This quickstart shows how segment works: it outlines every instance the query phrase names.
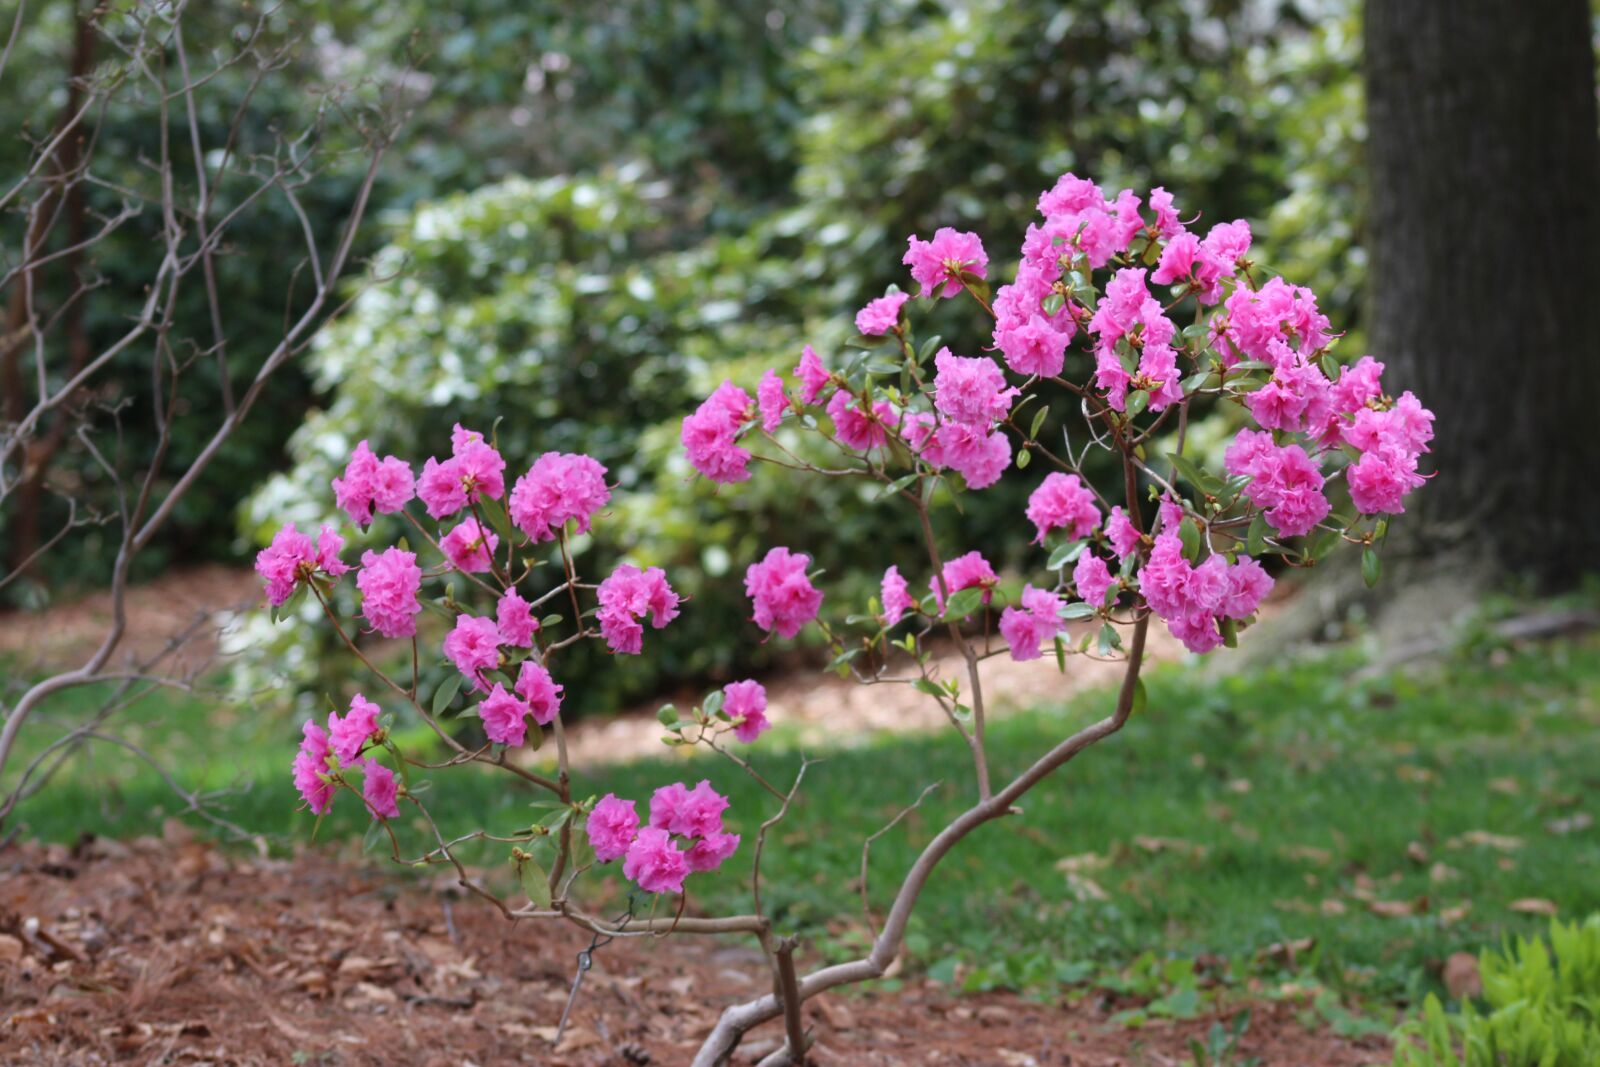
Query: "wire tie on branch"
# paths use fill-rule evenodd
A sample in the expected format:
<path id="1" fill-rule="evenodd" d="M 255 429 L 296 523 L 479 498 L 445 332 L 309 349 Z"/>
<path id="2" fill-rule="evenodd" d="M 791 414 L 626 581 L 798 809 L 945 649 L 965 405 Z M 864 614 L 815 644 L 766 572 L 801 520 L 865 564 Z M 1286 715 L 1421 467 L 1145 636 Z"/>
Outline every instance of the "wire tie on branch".
<path id="1" fill-rule="evenodd" d="M 577 953 L 577 967 L 567 1002 L 564 1008 L 552 1045 L 559 1046 L 563 1038 L 579 993 L 584 976 L 593 966 L 593 953 L 613 941 L 615 935 L 603 934 L 596 929 L 588 946 Z M 615 928 L 620 932 L 634 916 L 634 895 L 630 893 L 627 911 L 615 922 Z"/>

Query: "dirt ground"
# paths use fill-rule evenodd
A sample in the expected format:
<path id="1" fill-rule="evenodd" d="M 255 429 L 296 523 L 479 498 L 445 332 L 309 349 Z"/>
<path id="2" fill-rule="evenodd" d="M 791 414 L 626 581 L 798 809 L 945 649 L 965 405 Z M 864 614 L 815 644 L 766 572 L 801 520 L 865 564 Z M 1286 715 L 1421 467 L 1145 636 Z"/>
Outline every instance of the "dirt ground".
<path id="1" fill-rule="evenodd" d="M 764 988 L 762 958 L 745 942 L 694 938 L 619 940 L 599 950 L 561 1044 L 552 1043 L 585 935 L 561 925 L 508 924 L 486 905 L 418 885 L 401 886 L 391 872 L 342 865 L 327 855 L 308 854 L 291 861 L 218 852 L 171 823 L 166 838 L 60 846 L 12 845 L 0 852 L 0 1063 L 11 1065 L 186 1064 L 415 1064 L 424 1067 L 525 1064 L 541 1067 L 633 1067 L 686 1064 L 722 1006 Z M 1085 994 L 1074 1002 L 1038 1003 L 1005 993 L 955 997 L 936 984 L 911 981 L 900 993 L 831 994 L 807 1004 L 807 1021 L 817 1036 L 815 1067 L 944 1064 L 970 1067 L 1162 1067 L 1187 1063 L 1187 1037 L 1205 1032 L 1211 1018 L 1125 1029 L 1106 1020 L 1132 1003 Z M 1359 1044 L 1299 1026 L 1293 1000 L 1255 1003 L 1243 1051 L 1274 1067 L 1352 1067 L 1386 1061 L 1382 1042 Z M 780 1030 L 771 1024 L 750 1036 L 735 1063 L 776 1048 Z"/>

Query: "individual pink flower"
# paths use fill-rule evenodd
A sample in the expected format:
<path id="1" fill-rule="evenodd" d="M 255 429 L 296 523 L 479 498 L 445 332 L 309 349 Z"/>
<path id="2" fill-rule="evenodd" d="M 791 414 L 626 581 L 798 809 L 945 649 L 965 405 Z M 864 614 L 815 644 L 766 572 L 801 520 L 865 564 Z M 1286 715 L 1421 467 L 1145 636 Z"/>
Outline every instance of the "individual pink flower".
<path id="1" fill-rule="evenodd" d="M 908 250 L 901 261 L 911 269 L 912 276 L 922 287 L 921 295 L 925 297 L 953 297 L 963 289 L 961 274 L 968 273 L 980 278 L 986 277 L 988 259 L 980 238 L 974 233 L 957 231 L 948 226 L 937 230 L 932 241 L 923 241 L 914 235 L 908 237 Z"/>
<path id="2" fill-rule="evenodd" d="M 1183 226 L 1174 207 L 1172 194 L 1161 187 L 1151 189 L 1149 204 L 1156 216 L 1154 226 L 1159 237 L 1169 239 L 1182 232 Z"/>
<path id="3" fill-rule="evenodd" d="M 502 684 L 496 683 L 477 709 L 486 735 L 491 742 L 515 747 L 524 744 L 526 733 L 526 718 L 529 709 L 521 700 L 506 691 Z"/>
<path id="4" fill-rule="evenodd" d="M 1009 646 L 1012 659 L 1016 661 L 1027 661 L 1041 657 L 1043 642 L 1052 640 L 1067 628 L 1059 613 L 1062 606 L 1059 594 L 1027 585 L 1023 591 L 1020 607 L 1007 607 L 1002 613 L 999 629 Z"/>
<path id="5" fill-rule="evenodd" d="M 1248 254 L 1252 243 L 1252 235 L 1248 222 L 1240 220 L 1215 224 L 1202 242 L 1204 250 L 1224 265 L 1227 275 L 1235 274 L 1238 262 Z"/>
<path id="6" fill-rule="evenodd" d="M 1003 370 L 990 357 L 955 357 L 946 346 L 940 349 L 935 358 L 936 373 L 933 384 L 936 409 L 954 421 L 985 425 L 1005 418 L 1019 389 L 1008 387 Z"/>
<path id="7" fill-rule="evenodd" d="M 1117 583 L 1113 578 L 1106 563 L 1092 552 L 1086 549 L 1080 556 L 1074 569 L 1073 578 L 1074 585 L 1080 598 L 1097 609 L 1103 606 L 1108 590 Z"/>
<path id="8" fill-rule="evenodd" d="M 1240 556 L 1235 564 L 1228 570 L 1229 586 L 1226 596 L 1219 609 L 1221 614 L 1229 618 L 1244 619 L 1255 614 L 1260 603 L 1273 587 L 1274 581 L 1258 561 L 1248 556 Z"/>
<path id="9" fill-rule="evenodd" d="M 688 862 L 683 852 L 665 831 L 649 827 L 639 830 L 625 853 L 623 875 L 637 883 L 641 890 L 652 893 L 681 893 L 684 879 L 689 872 Z"/>
<path id="10" fill-rule="evenodd" d="M 835 434 L 841 444 L 848 448 L 863 451 L 883 445 L 887 439 L 886 426 L 894 422 L 894 411 L 886 401 L 876 401 L 871 417 L 862 408 L 859 398 L 841 389 L 831 397 L 826 409 L 835 426 Z"/>
<path id="11" fill-rule="evenodd" d="M 446 656 L 469 681 L 473 689 L 483 691 L 490 687 L 484 673 L 499 666 L 499 629 L 494 619 L 463 614 L 458 617 L 454 627 L 444 640 L 443 649 Z"/>
<path id="12" fill-rule="evenodd" d="M 1221 279 L 1231 274 L 1231 266 L 1212 254 L 1193 233 L 1183 232 L 1171 238 L 1162 252 L 1155 271 L 1149 278 L 1152 283 L 1162 285 L 1185 283 L 1191 285 L 1202 303 L 1208 304 L 1215 303 L 1221 296 Z"/>
<path id="13" fill-rule="evenodd" d="M 346 715 L 342 718 L 335 712 L 329 714 L 328 729 L 331 749 L 336 756 L 341 767 L 347 767 L 355 762 L 366 742 L 377 733 L 380 707 L 357 692 L 353 697 Z"/>
<path id="14" fill-rule="evenodd" d="M 1076 215 L 1089 210 L 1099 209 L 1104 203 L 1104 195 L 1100 187 L 1090 179 L 1080 178 L 1070 172 L 1061 175 L 1051 189 L 1041 194 L 1037 202 L 1037 210 L 1044 216 Z"/>
<path id="15" fill-rule="evenodd" d="M 729 800 L 715 791 L 708 780 L 701 780 L 691 791 L 680 782 L 657 788 L 650 801 L 649 826 L 685 837 L 706 837 L 723 831 L 722 814 L 729 806 Z"/>
<path id="16" fill-rule="evenodd" d="M 1010 465 L 1012 452 L 1008 437 L 1000 431 L 989 432 L 979 425 L 964 423 L 947 423 L 940 428 L 938 439 L 944 464 L 962 475 L 969 489 L 982 490 L 996 483 Z"/>
<path id="17" fill-rule="evenodd" d="M 364 761 L 363 799 L 368 810 L 374 818 L 394 818 L 399 816 L 398 797 L 398 785 L 394 772 L 374 759 L 369 758 Z"/>
<path id="18" fill-rule="evenodd" d="M 263 583 L 268 602 L 274 606 L 281 605 L 292 595 L 298 583 L 309 580 L 318 571 L 335 578 L 351 569 L 337 556 L 345 542 L 332 527 L 324 524 L 315 543 L 308 535 L 300 533 L 292 522 L 279 530 L 268 547 L 258 552 L 255 568 Z"/>
<path id="19" fill-rule="evenodd" d="M 783 380 L 775 370 L 767 369 L 757 387 L 758 406 L 761 412 L 763 430 L 770 434 L 778 429 L 783 415 L 789 404 L 784 388 Z"/>
<path id="20" fill-rule="evenodd" d="M 440 548 L 453 566 L 462 573 L 478 573 L 490 571 L 492 565 L 492 557 L 499 543 L 499 537 L 474 517 L 470 517 L 455 527 L 440 540 Z"/>
<path id="21" fill-rule="evenodd" d="M 944 609 L 945 597 L 967 588 L 980 587 L 984 589 L 983 604 L 989 604 L 993 589 L 998 583 L 998 577 L 992 566 L 978 551 L 974 550 L 944 563 L 941 573 L 943 589 L 938 579 L 930 579 L 930 587 L 942 615 Z"/>
<path id="22" fill-rule="evenodd" d="M 830 381 L 830 375 L 811 345 L 805 345 L 800 360 L 793 372 L 801 384 L 801 402 L 807 405 L 814 404 L 822 391 Z"/>
<path id="23" fill-rule="evenodd" d="M 648 615 L 654 628 L 661 629 L 677 617 L 680 598 L 671 588 L 661 567 L 652 567 L 642 571 L 631 564 L 621 564 L 600 584 L 597 594 L 600 606 L 597 615 L 603 635 L 613 653 L 637 655 L 641 652 L 643 627 L 639 620 Z"/>
<path id="24" fill-rule="evenodd" d="M 1308 357 L 1326 347 L 1331 339 L 1328 319 L 1318 310 L 1314 294 L 1307 288 L 1292 285 L 1275 276 L 1256 290 L 1241 286 L 1228 296 L 1223 306 L 1226 313 L 1212 320 L 1212 342 L 1229 366 L 1243 358 L 1277 363 L 1270 349 L 1274 342 L 1282 343 L 1290 350 Z"/>
<path id="25" fill-rule="evenodd" d="M 1118 505 L 1113 507 L 1111 513 L 1106 522 L 1105 531 L 1115 554 L 1120 560 L 1136 549 L 1140 542 L 1141 536 L 1122 507 Z"/>
<path id="26" fill-rule="evenodd" d="M 548 725 L 558 717 L 563 697 L 563 686 L 554 682 L 546 667 L 530 659 L 522 662 L 514 687 L 515 693 L 524 700 L 536 723 L 542 726 Z"/>
<path id="27" fill-rule="evenodd" d="M 1008 366 L 1017 373 L 1031 376 L 1054 377 L 1060 374 L 1064 366 L 1066 349 L 1075 331 L 1075 323 L 1069 316 L 1060 316 L 1063 320 L 1061 329 L 1040 314 L 1034 313 L 1019 325 L 1003 326 L 997 323 L 993 333 L 993 341 L 1003 355 Z"/>
<path id="28" fill-rule="evenodd" d="M 1243 490 L 1245 497 L 1265 511 L 1265 518 L 1283 537 L 1305 535 L 1328 514 L 1331 507 L 1323 493 L 1324 479 L 1318 466 L 1299 445 L 1277 446 L 1268 433 L 1241 430 L 1225 454 L 1224 467 L 1232 475 L 1249 475 L 1252 480 Z"/>
<path id="29" fill-rule="evenodd" d="M 391 546 L 380 555 L 368 550 L 363 554 L 361 571 L 357 574 L 357 584 L 363 598 L 362 611 L 369 624 L 381 635 L 389 638 L 413 636 L 416 632 L 415 616 L 422 610 L 418 598 L 422 575 L 414 553 Z"/>
<path id="30" fill-rule="evenodd" d="M 515 483 L 509 501 L 509 514 L 513 523 L 535 542 L 556 539 L 569 521 L 575 523 L 578 533 L 588 532 L 594 514 L 610 501 L 611 492 L 605 481 L 607 469 L 592 457 L 582 454 L 546 452 Z"/>
<path id="31" fill-rule="evenodd" d="M 1394 450 L 1414 457 L 1424 451 L 1433 436 L 1433 413 L 1423 407 L 1413 394 L 1408 391 L 1386 408 L 1364 407 L 1356 411 L 1352 422 L 1342 431 L 1343 441 L 1364 452 L 1376 450 Z"/>
<path id="32" fill-rule="evenodd" d="M 452 433 L 452 457 L 442 463 L 432 456 L 427 460 L 416 487 L 417 495 L 421 497 L 431 517 L 438 519 L 451 515 L 481 498 L 500 499 L 504 494 L 504 458 L 477 432 L 468 430 L 457 423 Z"/>
<path id="33" fill-rule="evenodd" d="M 880 336 L 888 333 L 897 326 L 902 307 L 910 298 L 909 293 L 895 292 L 872 300 L 859 311 L 855 317 L 856 328 L 862 334 L 868 336 Z"/>
<path id="34" fill-rule="evenodd" d="M 816 617 L 824 595 L 813 586 L 806 572 L 812 557 L 780 546 L 770 549 L 763 559 L 747 567 L 745 586 L 747 594 L 752 600 L 754 621 L 763 629 L 786 638 L 793 638 L 804 625 Z"/>
<path id="35" fill-rule="evenodd" d="M 540 629 L 540 623 L 533 615 L 533 606 L 514 589 L 509 589 L 497 600 L 496 623 L 499 644 L 522 648 L 531 648 L 533 644 L 533 634 Z"/>
<path id="36" fill-rule="evenodd" d="M 733 483 L 745 481 L 750 477 L 748 466 L 751 454 L 736 443 L 743 424 L 752 414 L 752 400 L 748 394 L 730 381 L 724 381 L 692 414 L 684 418 L 680 437 L 692 465 L 705 477 L 717 483 Z"/>
<path id="37" fill-rule="evenodd" d="M 881 584 L 881 600 L 882 614 L 879 618 L 885 627 L 892 627 L 902 619 L 905 613 L 915 608 L 917 602 L 908 594 L 908 584 L 895 566 L 891 565 L 884 573 Z"/>
<path id="38" fill-rule="evenodd" d="M 1403 498 L 1413 489 L 1425 483 L 1426 479 L 1417 473 L 1417 456 L 1395 449 L 1385 449 L 1366 453 L 1344 470 L 1352 501 L 1362 514 L 1398 514 L 1404 512 Z"/>
<path id="39" fill-rule="evenodd" d="M 586 827 L 589 840 L 598 862 L 605 863 L 625 855 L 639 830 L 640 819 L 634 802 L 620 799 L 609 792 L 597 802 L 587 821 Z"/>
<path id="40" fill-rule="evenodd" d="M 1369 355 L 1361 357 L 1355 364 L 1341 367 L 1338 380 L 1333 386 L 1330 398 L 1334 408 L 1339 413 L 1352 415 L 1367 406 L 1368 402 L 1383 397 L 1381 379 L 1385 365 Z"/>
<path id="41" fill-rule="evenodd" d="M 764 688 L 758 681 L 747 679 L 729 683 L 723 687 L 724 698 L 723 709 L 733 722 L 737 739 L 744 743 L 752 743 L 772 725 L 766 716 L 767 696 Z"/>
<path id="42" fill-rule="evenodd" d="M 739 835 L 727 833 L 714 833 L 695 842 L 684 854 L 690 872 L 708 872 L 716 870 L 737 850 L 741 839 Z"/>
<path id="43" fill-rule="evenodd" d="M 341 477 L 335 477 L 332 481 L 336 505 L 345 511 L 353 523 L 362 527 L 369 525 L 375 513 L 390 513 L 398 511 L 415 495 L 415 482 L 411 466 L 397 457 L 389 456 L 379 460 L 364 438 L 356 447 Z"/>
<path id="44" fill-rule="evenodd" d="M 1295 356 L 1278 363 L 1272 377 L 1265 386 L 1250 393 L 1247 400 L 1247 405 L 1257 423 L 1264 428 L 1295 432 L 1319 426 L 1326 420 L 1332 409 L 1332 386 L 1319 369 Z M 1271 347 L 1278 350 L 1281 346 L 1276 344 Z"/>
<path id="45" fill-rule="evenodd" d="M 1038 532 L 1034 544 L 1043 544 L 1046 534 L 1051 530 L 1064 529 L 1069 540 L 1086 537 L 1099 525 L 1101 516 L 1093 492 L 1084 485 L 1077 475 L 1052 471 L 1029 497 L 1026 514 Z"/>
<path id="46" fill-rule="evenodd" d="M 330 751 L 328 734 L 315 722 L 307 720 L 303 725 L 303 738 L 292 765 L 294 785 L 313 814 L 322 815 L 330 809 L 336 788 L 327 778 L 327 762 Z"/>

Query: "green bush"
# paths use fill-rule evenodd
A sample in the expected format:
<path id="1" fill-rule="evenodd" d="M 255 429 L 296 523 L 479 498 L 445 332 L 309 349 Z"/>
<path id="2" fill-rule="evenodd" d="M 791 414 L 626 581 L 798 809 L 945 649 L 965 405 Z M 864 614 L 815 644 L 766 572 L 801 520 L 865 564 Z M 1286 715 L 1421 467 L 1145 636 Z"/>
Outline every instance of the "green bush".
<path id="1" fill-rule="evenodd" d="M 1600 914 L 1580 924 L 1552 922 L 1549 940 L 1517 938 L 1515 947 L 1481 954 L 1479 963 L 1486 1011 L 1479 1011 L 1470 1001 L 1462 1004 L 1459 1014 L 1448 1014 L 1434 994 L 1426 999 L 1422 1017 L 1398 1029 L 1393 1067 L 1591 1067 L 1600 1062 Z"/>

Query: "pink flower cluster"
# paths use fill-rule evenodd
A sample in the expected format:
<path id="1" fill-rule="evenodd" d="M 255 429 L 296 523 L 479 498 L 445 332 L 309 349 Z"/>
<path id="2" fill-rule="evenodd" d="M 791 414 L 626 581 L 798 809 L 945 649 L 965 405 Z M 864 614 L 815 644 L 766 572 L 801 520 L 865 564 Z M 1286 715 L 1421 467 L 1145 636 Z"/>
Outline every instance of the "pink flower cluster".
<path id="1" fill-rule="evenodd" d="M 1185 229 L 1170 235 L 1150 280 L 1157 285 L 1187 285 L 1203 304 L 1214 304 L 1222 297 L 1222 280 L 1234 277 L 1239 263 L 1250 250 L 1252 236 L 1248 224 L 1241 219 L 1230 223 L 1218 223 L 1203 240 Z"/>
<path id="2" fill-rule="evenodd" d="M 1088 331 L 1096 336 L 1095 386 L 1105 391 L 1107 401 L 1114 410 L 1125 411 L 1129 390 L 1143 390 L 1148 396 L 1148 409 L 1157 412 L 1182 399 L 1181 375 L 1178 368 L 1176 351 L 1170 346 L 1176 329 L 1163 312 L 1160 303 L 1148 292 L 1145 268 L 1121 268 L 1109 283 L 1088 325 Z"/>
<path id="3" fill-rule="evenodd" d="M 416 485 L 416 491 L 432 518 L 439 519 L 454 514 L 483 497 L 499 499 L 505 494 L 504 479 L 505 461 L 481 434 L 456 424 L 452 433 L 452 457 L 442 462 L 430 456 Z"/>
<path id="4" fill-rule="evenodd" d="M 680 438 L 692 465 L 704 476 L 717 483 L 734 483 L 748 480 L 751 452 L 736 444 L 743 425 L 753 414 L 750 395 L 730 381 L 724 381 L 694 412 L 683 419 Z"/>
<path id="5" fill-rule="evenodd" d="M 380 460 L 370 449 L 367 440 L 363 439 L 356 447 L 342 477 L 335 477 L 332 481 L 336 505 L 345 511 L 354 524 L 364 527 L 370 524 L 375 513 L 392 513 L 400 510 L 415 494 L 414 474 L 409 464 L 393 455 Z"/>
<path id="6" fill-rule="evenodd" d="M 1171 632 L 1192 652 L 1205 653 L 1225 642 L 1218 625 L 1224 619 L 1244 620 L 1253 615 L 1262 599 L 1271 589 L 1274 582 L 1257 561 L 1245 555 L 1232 564 L 1221 554 L 1212 554 L 1196 567 L 1186 559 L 1178 532 L 1169 523 L 1156 537 L 1150 556 L 1139 572 L 1139 590 L 1148 604 L 1167 624 Z"/>
<path id="7" fill-rule="evenodd" d="M 763 629 L 786 638 L 793 638 L 804 625 L 817 616 L 824 595 L 811 582 L 806 572 L 812 557 L 780 546 L 770 549 L 761 561 L 750 564 L 746 571 L 745 589 L 753 604 L 753 620 Z"/>
<path id="8" fill-rule="evenodd" d="M 722 707 L 733 723 L 735 736 L 743 743 L 751 743 L 772 726 L 766 715 L 767 707 L 767 695 L 764 687 L 758 681 L 748 679 L 730 683 L 723 687 L 724 700 Z"/>
<path id="9" fill-rule="evenodd" d="M 1020 607 L 1007 607 L 1002 613 L 999 625 L 1000 633 L 1008 642 L 1012 659 L 1018 661 L 1037 659 L 1041 656 L 1043 643 L 1052 640 L 1067 628 L 1059 614 L 1063 605 L 1059 594 L 1027 584 L 1022 594 Z"/>
<path id="10" fill-rule="evenodd" d="M 261 550 L 256 557 L 255 570 L 263 580 L 265 593 L 269 603 L 276 607 L 287 601 L 301 581 L 309 582 L 318 572 L 329 578 L 336 578 L 351 569 L 338 558 L 345 540 L 330 526 L 324 524 L 314 544 L 309 535 L 300 533 L 292 522 L 280 529 L 267 548 Z"/>
<path id="11" fill-rule="evenodd" d="M 1087 537 L 1100 523 L 1100 514 L 1093 491 L 1084 486 L 1078 475 L 1052 471 L 1030 496 L 1025 513 L 1038 531 L 1034 543 L 1043 544 L 1046 535 L 1050 530 L 1063 529 L 1069 541 Z"/>
<path id="12" fill-rule="evenodd" d="M 1004 373 L 991 357 L 956 357 L 945 347 L 936 354 L 933 387 L 935 413 L 910 412 L 901 423 L 902 436 L 923 461 L 936 469 L 951 468 L 962 475 L 970 489 L 983 489 L 995 483 L 1009 466 L 1012 453 L 1008 438 L 995 424 L 1006 416 L 1018 389 L 1007 386 Z"/>
<path id="13" fill-rule="evenodd" d="M 610 500 L 610 489 L 605 482 L 606 468 L 588 455 L 546 452 L 515 483 L 508 503 L 511 521 L 534 542 L 554 540 L 568 522 L 575 522 L 578 533 L 588 532 L 594 514 Z"/>
<path id="14" fill-rule="evenodd" d="M 661 629 L 678 615 L 679 596 L 671 589 L 661 568 L 651 567 L 642 571 L 631 564 L 622 564 L 601 583 L 598 590 L 599 609 L 597 615 L 602 634 L 613 653 L 638 655 L 641 651 L 643 628 L 640 620 L 648 615 L 654 628 Z"/>
<path id="15" fill-rule="evenodd" d="M 550 724 L 559 714 L 564 687 L 554 682 L 549 672 L 542 664 L 530 659 L 522 662 L 512 691 L 508 692 L 502 683 L 495 683 L 477 709 L 486 735 L 492 742 L 514 747 L 522 745 L 526 738 L 526 720 L 529 715 L 541 726 Z"/>
<path id="16" fill-rule="evenodd" d="M 910 298 L 909 293 L 893 292 L 872 300 L 856 314 L 855 323 L 858 331 L 864 336 L 883 336 L 898 327 L 902 307 Z"/>
<path id="17" fill-rule="evenodd" d="M 418 598 L 422 575 L 414 553 L 391 546 L 379 555 L 369 550 L 363 553 L 357 584 L 363 598 L 362 611 L 369 624 L 384 637 L 409 637 L 416 633 L 415 616 L 422 610 Z"/>
<path id="18" fill-rule="evenodd" d="M 585 826 L 598 863 L 623 858 L 623 875 L 649 893 L 681 893 L 688 874 L 715 870 L 737 850 L 741 836 L 724 831 L 722 815 L 730 803 L 703 779 L 692 791 L 679 782 L 657 789 L 649 802 L 649 824 L 641 828 L 636 803 L 608 794 L 597 803 Z"/>
<path id="19" fill-rule="evenodd" d="M 341 770 L 359 765 L 363 772 L 362 798 L 374 818 L 392 818 L 398 816 L 398 788 L 393 771 L 371 758 L 360 760 L 362 748 L 379 737 L 378 706 L 356 693 L 346 715 L 342 717 L 336 712 L 330 713 L 326 731 L 313 720 L 307 720 L 302 726 L 303 738 L 292 764 L 294 785 L 312 812 L 320 816 L 329 811 L 338 788 L 332 776 L 331 758 Z"/>
<path id="20" fill-rule="evenodd" d="M 939 579 L 930 579 L 929 584 L 939 610 L 943 612 L 946 597 L 967 588 L 981 588 L 985 590 L 982 601 L 986 605 L 991 601 L 993 588 L 999 583 L 998 576 L 990 562 L 975 550 L 945 562 L 942 567 Z"/>
<path id="21" fill-rule="evenodd" d="M 499 537 L 475 517 L 470 517 L 455 527 L 440 540 L 440 547 L 452 566 L 464 573 L 481 573 L 491 570 L 493 555 L 499 546 Z"/>
<path id="22" fill-rule="evenodd" d="M 914 279 L 920 284 L 922 297 L 952 297 L 961 292 L 963 287 L 962 277 L 963 273 L 986 278 L 988 259 L 980 239 L 976 233 L 957 231 L 947 226 L 937 230 L 932 241 L 924 241 L 913 235 L 908 238 L 908 249 L 901 261 L 909 268 Z"/>

